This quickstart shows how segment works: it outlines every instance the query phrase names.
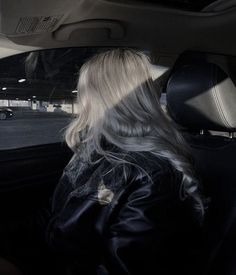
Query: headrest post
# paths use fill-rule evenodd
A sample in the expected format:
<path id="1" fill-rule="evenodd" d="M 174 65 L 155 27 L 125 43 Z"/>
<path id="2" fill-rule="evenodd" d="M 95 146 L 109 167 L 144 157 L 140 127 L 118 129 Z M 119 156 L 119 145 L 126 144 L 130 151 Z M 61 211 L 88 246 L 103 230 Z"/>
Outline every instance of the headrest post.
<path id="1" fill-rule="evenodd" d="M 234 135 L 233 136 L 233 132 L 230 132 L 229 134 L 229 138 L 232 139 Z"/>

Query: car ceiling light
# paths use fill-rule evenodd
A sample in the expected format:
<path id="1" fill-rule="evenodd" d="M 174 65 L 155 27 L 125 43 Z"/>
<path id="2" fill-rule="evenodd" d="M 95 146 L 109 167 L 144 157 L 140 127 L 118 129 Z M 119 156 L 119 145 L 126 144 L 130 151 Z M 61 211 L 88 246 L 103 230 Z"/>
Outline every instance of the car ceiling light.
<path id="1" fill-rule="evenodd" d="M 21 83 L 26 81 L 26 79 L 22 78 L 23 79 L 19 79 L 18 82 Z"/>
<path id="2" fill-rule="evenodd" d="M 33 96 L 33 98 L 36 98 L 36 96 Z"/>
<path id="3" fill-rule="evenodd" d="M 79 92 L 77 91 L 79 90 L 73 90 L 72 93 L 74 93 L 74 94 Z"/>
<path id="4" fill-rule="evenodd" d="M 3 87 L 2 90 L 7 90 L 7 88 L 5 87 Z"/>

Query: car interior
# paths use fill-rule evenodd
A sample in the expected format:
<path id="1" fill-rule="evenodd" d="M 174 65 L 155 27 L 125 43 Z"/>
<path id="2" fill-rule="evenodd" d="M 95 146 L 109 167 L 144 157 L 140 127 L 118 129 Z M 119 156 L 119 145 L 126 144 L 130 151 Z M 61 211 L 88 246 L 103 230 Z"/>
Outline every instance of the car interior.
<path id="1" fill-rule="evenodd" d="M 204 274 L 235 275 L 236 271 L 235 257 L 236 253 L 236 188 L 234 182 L 236 143 L 235 137 L 236 127 L 236 40 L 235 32 L 236 22 L 236 0 L 53 0 L 10 0 L 0 0 L 0 104 L 12 109 L 13 118 L 0 121 L 0 256 L 8 259 L 24 269 L 24 274 L 45 274 L 43 267 L 48 266 L 47 274 L 60 274 L 60 270 L 52 269 L 54 261 L 49 251 L 43 246 L 40 238 L 34 239 L 37 230 L 34 223 L 34 218 L 41 209 L 48 209 L 52 194 L 64 168 L 73 154 L 63 141 L 63 130 L 75 114 L 76 88 L 79 68 L 89 57 L 98 52 L 117 47 L 127 47 L 141 50 L 148 54 L 153 64 L 152 75 L 162 92 L 161 103 L 164 109 L 182 133 L 190 146 L 197 176 L 209 201 L 204 229 L 207 239 L 204 251 L 205 259 Z M 33 114 L 35 123 L 23 119 Z M 62 105 L 67 108 L 71 104 L 69 115 L 66 110 L 61 111 Z M 45 116 L 44 109 L 51 113 Z M 37 223 L 44 222 L 44 216 Z M 24 244 L 32 242 L 29 248 Z M 31 110 L 22 107 L 30 106 Z M 63 115 L 63 122 L 59 119 Z"/>
<path id="2" fill-rule="evenodd" d="M 195 169 L 201 181 L 207 196 L 210 198 L 210 202 L 206 220 L 205 228 L 207 233 L 208 244 L 209 262 L 207 268 L 212 272 L 209 274 L 234 274 L 235 269 L 233 269 L 235 242 L 235 189 L 233 181 L 235 142 L 234 131 L 236 125 L 235 114 L 236 91 L 235 86 L 232 80 L 218 65 L 211 63 L 194 63 L 190 62 L 177 66 L 168 81 L 166 89 L 167 97 L 167 107 L 171 116 L 178 124 L 182 126 L 182 131 L 191 148 L 192 154 L 195 164 Z"/>

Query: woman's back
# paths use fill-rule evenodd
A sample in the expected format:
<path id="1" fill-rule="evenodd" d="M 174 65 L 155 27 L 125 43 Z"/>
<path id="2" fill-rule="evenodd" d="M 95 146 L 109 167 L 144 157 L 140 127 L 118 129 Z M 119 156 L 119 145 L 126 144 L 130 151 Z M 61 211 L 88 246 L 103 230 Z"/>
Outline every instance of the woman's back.
<path id="1" fill-rule="evenodd" d="M 200 262 L 201 231 L 198 214 L 194 209 L 191 199 L 181 201 L 179 195 L 182 177 L 167 161 L 152 156 L 148 153 L 128 153 L 125 158 L 126 164 L 114 165 L 103 158 L 96 162 L 99 157 L 95 155 L 93 164 L 83 162 L 78 156 L 74 157 L 65 170 L 54 196 L 53 205 L 54 215 L 48 227 L 48 235 L 49 243 L 63 260 L 72 274 L 166 274 L 172 274 L 178 272 L 182 274 L 189 274 L 189 268 L 193 269 L 190 274 L 199 274 Z"/>
<path id="2" fill-rule="evenodd" d="M 55 192 L 53 203 L 53 216 L 48 228 L 48 241 L 63 259 L 67 259 L 66 265 L 71 270 L 71 274 L 132 274 L 192 274 L 196 271 L 200 260 L 197 247 L 200 243 L 200 227 L 204 214 L 204 208 L 199 189 L 199 185 L 191 164 L 191 157 L 184 139 L 172 123 L 162 111 L 159 100 L 160 93 L 151 77 L 150 69 L 151 65 L 147 56 L 141 52 L 128 49 L 115 49 L 94 56 L 82 66 L 78 83 L 78 116 L 67 129 L 66 136 L 67 143 L 76 154 L 68 166 Z"/>

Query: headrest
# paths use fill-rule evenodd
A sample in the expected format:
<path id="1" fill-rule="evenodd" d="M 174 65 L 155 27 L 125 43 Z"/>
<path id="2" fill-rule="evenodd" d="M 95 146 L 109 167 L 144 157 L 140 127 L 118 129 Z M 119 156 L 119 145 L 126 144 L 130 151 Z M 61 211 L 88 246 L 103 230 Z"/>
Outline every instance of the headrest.
<path id="1" fill-rule="evenodd" d="M 216 65 L 211 63 L 201 63 L 203 64 L 186 65 L 176 69 L 168 81 L 166 90 L 167 96 L 167 108 L 174 121 L 180 125 L 192 130 L 208 130 L 230 132 L 236 131 L 236 88 L 234 84 L 227 74 L 220 68 Z"/>

